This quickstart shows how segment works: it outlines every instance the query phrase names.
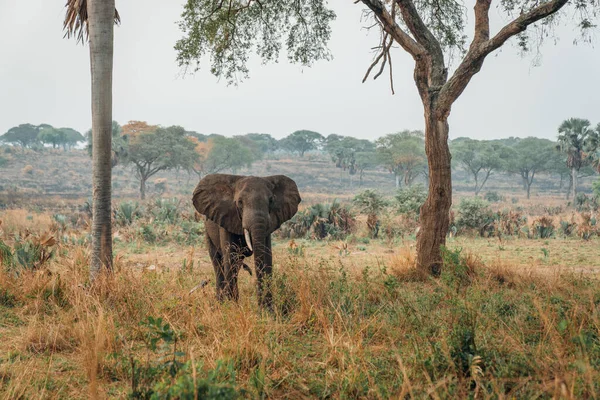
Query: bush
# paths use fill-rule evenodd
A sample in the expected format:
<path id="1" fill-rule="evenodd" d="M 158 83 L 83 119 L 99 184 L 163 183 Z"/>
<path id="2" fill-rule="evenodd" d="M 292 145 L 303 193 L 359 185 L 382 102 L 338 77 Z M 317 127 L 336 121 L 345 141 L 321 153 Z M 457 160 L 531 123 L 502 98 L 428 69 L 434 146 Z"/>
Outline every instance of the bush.
<path id="1" fill-rule="evenodd" d="M 551 218 L 545 216 L 537 219 L 534 223 L 534 232 L 536 237 L 544 239 L 552 237 L 555 231 L 555 227 Z"/>
<path id="2" fill-rule="evenodd" d="M 503 210 L 498 212 L 496 217 L 497 223 L 497 229 L 501 234 L 510 236 L 517 235 L 522 232 L 522 228 L 526 226 L 527 222 L 527 218 L 522 215 L 519 211 L 507 210 Z"/>
<path id="3" fill-rule="evenodd" d="M 38 237 L 26 233 L 24 236 L 16 235 L 14 244 L 12 249 L 0 239 L 0 261 L 7 269 L 14 270 L 18 273 L 21 270 L 36 270 L 40 268 L 54 256 L 56 241 L 53 236 L 45 235 Z"/>
<path id="4" fill-rule="evenodd" d="M 171 199 L 157 199 L 154 204 L 151 208 L 151 212 L 157 222 L 161 222 L 170 224 L 174 224 L 179 220 L 180 216 L 180 211 L 179 209 L 180 201 L 175 198 Z"/>
<path id="5" fill-rule="evenodd" d="M 352 203 L 359 208 L 360 212 L 368 215 L 367 224 L 371 238 L 377 238 L 379 230 L 378 214 L 384 209 L 387 204 L 385 200 L 380 194 L 373 190 L 368 189 L 355 196 Z"/>
<path id="6" fill-rule="evenodd" d="M 123 226 L 132 224 L 136 218 L 141 217 L 142 213 L 140 207 L 138 203 L 134 201 L 128 201 L 120 203 L 115 211 L 115 222 L 119 225 Z"/>
<path id="7" fill-rule="evenodd" d="M 565 237 L 571 236 L 575 230 L 577 226 L 577 225 L 573 220 L 569 221 L 561 220 L 560 223 L 560 230 L 561 234 Z"/>
<path id="8" fill-rule="evenodd" d="M 150 244 L 154 244 L 157 240 L 157 236 L 152 226 L 150 225 L 143 225 L 141 228 L 140 233 L 144 241 Z"/>
<path id="9" fill-rule="evenodd" d="M 192 364 L 192 361 L 183 362 L 182 360 L 186 354 L 177 350 L 177 343 L 180 339 L 180 335 L 167 323 L 161 318 L 148 317 L 148 319 L 140 324 L 144 332 L 145 352 L 152 356 L 143 361 L 132 359 L 132 373 L 130 398 L 137 399 L 192 399 L 196 398 L 207 399 L 234 399 L 242 397 L 246 393 L 236 388 L 235 372 L 233 362 L 224 363 L 218 360 L 215 370 L 204 371 L 202 363 Z"/>
<path id="10" fill-rule="evenodd" d="M 499 202 L 504 200 L 503 196 L 501 196 L 498 192 L 492 191 L 485 193 L 484 199 L 486 200 L 486 201 L 494 203 L 495 202 Z"/>
<path id="11" fill-rule="evenodd" d="M 347 206 L 342 206 L 336 201 L 329 203 L 318 203 L 305 210 L 299 212 L 291 219 L 282 225 L 280 231 L 281 238 L 294 238 L 310 236 L 319 239 L 329 238 L 337 240 L 344 238 L 353 231 L 356 222 L 353 214 Z"/>
<path id="12" fill-rule="evenodd" d="M 359 212 L 366 214 L 378 214 L 387 206 L 387 202 L 382 195 L 375 191 L 370 189 L 367 189 L 360 193 L 355 196 L 353 200 L 353 204 L 359 209 Z"/>
<path id="13" fill-rule="evenodd" d="M 584 211 L 594 211 L 598 210 L 599 206 L 599 198 L 594 196 L 588 196 L 583 193 L 581 193 L 576 196 L 575 202 L 575 206 L 577 210 L 581 212 Z"/>
<path id="14" fill-rule="evenodd" d="M 594 183 L 593 181 L 592 187 L 594 195 L 594 196 L 596 199 L 600 199 L 600 176 Z"/>
<path id="15" fill-rule="evenodd" d="M 427 193 L 425 189 L 422 185 L 414 185 L 412 186 L 406 187 L 399 190 L 395 197 L 398 212 L 404 214 L 411 214 L 415 216 L 419 215 L 420 208 L 424 203 L 427 197 Z"/>
<path id="16" fill-rule="evenodd" d="M 460 230 L 467 230 L 471 229 L 481 231 L 494 221 L 494 215 L 489 206 L 489 202 L 477 197 L 472 198 L 463 198 L 458 207 L 456 222 L 457 228 Z"/>
<path id="17" fill-rule="evenodd" d="M 168 191 L 168 180 L 165 178 L 158 178 L 154 180 L 154 185 L 157 192 L 162 195 L 163 194 Z"/>
<path id="18" fill-rule="evenodd" d="M 33 175 L 34 170 L 33 166 L 29 165 L 27 165 L 22 169 L 22 173 L 25 175 Z"/>

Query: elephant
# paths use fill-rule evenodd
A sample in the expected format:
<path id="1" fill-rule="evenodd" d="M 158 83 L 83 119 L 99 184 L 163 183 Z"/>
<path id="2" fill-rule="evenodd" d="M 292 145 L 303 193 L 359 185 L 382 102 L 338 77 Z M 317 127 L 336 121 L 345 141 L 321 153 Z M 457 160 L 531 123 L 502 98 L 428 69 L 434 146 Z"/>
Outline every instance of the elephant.
<path id="1" fill-rule="evenodd" d="M 287 176 L 279 175 L 263 177 L 222 174 L 211 174 L 202 178 L 193 192 L 193 205 L 197 212 L 205 216 L 205 227 L 208 250 L 215 273 L 217 300 L 229 299 L 238 300 L 237 276 L 240 269 L 248 267 L 242 262 L 245 257 L 254 256 L 257 290 L 259 306 L 272 310 L 272 295 L 269 282 L 272 272 L 272 249 L 271 234 L 285 222 L 296 214 L 301 199 L 296 183 Z"/>

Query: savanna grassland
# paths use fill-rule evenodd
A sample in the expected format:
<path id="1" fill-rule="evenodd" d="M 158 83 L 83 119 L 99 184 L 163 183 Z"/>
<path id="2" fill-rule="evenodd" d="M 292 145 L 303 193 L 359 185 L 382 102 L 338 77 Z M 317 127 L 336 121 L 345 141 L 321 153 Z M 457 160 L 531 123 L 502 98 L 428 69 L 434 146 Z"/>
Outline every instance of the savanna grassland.
<path id="1" fill-rule="evenodd" d="M 214 296 L 213 270 L 204 245 L 204 226 L 191 209 L 190 194 L 197 179 L 182 172 L 164 175 L 168 185 L 150 189 L 150 200 L 136 201 L 137 183 L 128 170 L 115 168 L 114 234 L 115 274 L 91 285 L 88 279 L 89 240 L 89 159 L 85 153 L 63 154 L 16 160 L 2 177 L 4 209 L 0 211 L 0 394 L 3 398 L 348 398 L 592 398 L 600 397 L 600 232 L 593 204 L 569 204 L 551 188 L 528 199 L 505 178 L 490 182 L 490 188 L 503 194 L 475 200 L 465 189 L 456 193 L 442 276 L 436 279 L 418 277 L 414 269 L 414 244 L 417 231 L 418 189 L 397 194 L 389 174 L 370 171 L 363 186 L 379 189 L 352 201 L 361 190 L 325 160 L 308 158 L 260 161 L 253 166 L 252 174 L 287 173 L 297 181 L 303 198 L 300 212 L 274 235 L 274 314 L 262 313 L 256 303 L 254 277 L 240 271 L 240 303 L 218 303 Z M 468 188 L 468 182 L 458 181 L 456 187 Z"/>

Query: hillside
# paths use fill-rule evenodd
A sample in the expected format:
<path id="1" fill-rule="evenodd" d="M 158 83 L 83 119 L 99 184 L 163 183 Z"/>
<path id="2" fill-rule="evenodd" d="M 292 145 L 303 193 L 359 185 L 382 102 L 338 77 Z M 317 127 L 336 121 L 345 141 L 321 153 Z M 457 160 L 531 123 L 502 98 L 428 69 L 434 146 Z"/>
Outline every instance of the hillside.
<path id="1" fill-rule="evenodd" d="M 16 150 L 11 156 L 10 162 L 2 168 L 0 178 L 0 204 L 4 207 L 21 203 L 25 200 L 29 205 L 53 199 L 65 202 L 81 202 L 91 197 L 91 160 L 85 151 L 77 150 L 66 152 L 59 150 L 47 150 L 43 152 L 27 151 L 23 153 Z M 387 195 L 393 194 L 395 190 L 393 175 L 382 169 L 366 172 L 361 187 L 358 175 L 350 177 L 347 172 L 335 167 L 328 156 L 320 154 L 308 154 L 303 158 L 291 157 L 287 155 L 280 155 L 254 163 L 251 168 L 238 171 L 239 174 L 267 175 L 276 174 L 286 174 L 296 181 L 305 198 L 318 201 L 336 198 L 349 198 L 361 190 L 369 188 L 375 189 Z M 192 191 L 198 179 L 197 175 L 183 171 L 168 171 L 157 174 L 148 181 L 148 191 L 151 197 L 161 194 L 154 183 L 158 178 L 166 179 L 167 191 L 162 195 L 171 196 L 188 196 Z M 118 166 L 113 169 L 113 187 L 115 199 L 136 198 L 139 192 L 139 182 L 130 168 Z M 517 177 L 500 174 L 491 176 L 483 192 L 498 191 L 504 196 L 519 197 L 523 195 Z M 561 191 L 557 177 L 540 176 L 534 186 L 533 196 L 549 196 L 558 197 Z M 457 171 L 454 178 L 454 190 L 457 195 L 472 195 L 471 184 L 463 172 Z M 589 191 L 594 177 L 581 180 L 581 192 Z"/>

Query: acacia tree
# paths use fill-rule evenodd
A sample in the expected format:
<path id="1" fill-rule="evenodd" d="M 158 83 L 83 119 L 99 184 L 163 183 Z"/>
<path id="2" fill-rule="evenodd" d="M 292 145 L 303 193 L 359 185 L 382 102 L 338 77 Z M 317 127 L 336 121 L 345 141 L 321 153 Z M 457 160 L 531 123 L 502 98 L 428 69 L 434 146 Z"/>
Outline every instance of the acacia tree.
<path id="1" fill-rule="evenodd" d="M 374 152 L 375 148 L 375 144 L 365 139 L 359 139 L 348 136 L 342 136 L 335 134 L 330 134 L 324 141 L 324 150 L 330 155 L 332 160 L 335 164 L 336 168 L 340 168 L 340 184 L 342 180 L 343 172 L 347 171 L 350 178 L 350 185 L 352 185 L 352 176 L 359 172 L 360 182 L 362 185 L 363 170 L 369 166 L 363 163 L 360 167 L 357 163 L 357 154 L 364 153 Z M 361 157 L 361 161 L 366 161 L 365 157 Z"/>
<path id="2" fill-rule="evenodd" d="M 179 168 L 190 170 L 193 164 L 195 156 L 195 144 L 190 141 L 183 127 L 173 126 L 166 128 L 158 128 L 153 131 L 142 131 L 128 138 L 128 148 L 126 161 L 132 165 L 137 177 L 140 182 L 140 197 L 143 201 L 146 196 L 146 183 L 148 179 L 161 171 Z"/>
<path id="3" fill-rule="evenodd" d="M 377 140 L 376 142 L 379 159 L 382 165 L 386 167 L 390 173 L 394 173 L 396 188 L 400 188 L 402 181 L 406 186 L 411 185 L 414 180 L 420 173 L 426 163 L 426 159 L 424 141 L 424 134 L 420 131 L 406 131 L 387 135 Z"/>
<path id="4" fill-rule="evenodd" d="M 7 143 L 16 144 L 20 145 L 24 149 L 30 147 L 34 144 L 38 142 L 38 136 L 40 128 L 41 127 L 30 124 L 21 124 L 21 125 L 14 127 L 10 129 L 4 134 L 0 137 L 0 141 Z"/>
<path id="5" fill-rule="evenodd" d="M 67 141 L 67 137 L 66 133 L 62 130 L 51 127 L 46 127 L 48 128 L 41 129 L 38 135 L 38 138 L 42 143 L 52 145 L 53 149 L 59 147 L 62 145 L 66 145 Z"/>
<path id="6" fill-rule="evenodd" d="M 466 46 L 466 13 L 463 3 L 456 0 L 423 1 L 405 0 L 357 0 L 367 11 L 381 31 L 380 52 L 367 72 L 367 76 L 376 65 L 388 66 L 392 77 L 391 47 L 396 44 L 413 57 L 415 65 L 413 77 L 424 108 L 426 151 L 430 175 L 428 197 L 420 212 L 421 227 L 417 241 L 417 265 L 423 273 L 439 274 L 442 262 L 441 251 L 449 226 L 449 212 L 452 201 L 451 158 L 448 143 L 449 128 L 448 119 L 453 104 L 465 89 L 474 75 L 480 71 L 487 56 L 502 46 L 512 37 L 519 36 L 519 43 L 526 47 L 529 39 L 525 32 L 529 26 L 552 16 L 567 4 L 571 4 L 579 26 L 584 30 L 593 26 L 590 18 L 598 5 L 595 0 L 500 0 L 498 7 L 512 19 L 493 36 L 490 31 L 489 12 L 492 0 L 475 0 L 474 15 L 474 28 L 468 50 Z M 327 0 L 242 0 L 187 0 L 180 25 L 185 35 L 176 45 L 178 63 L 182 66 L 198 69 L 202 57 L 208 52 L 212 59 L 211 72 L 234 83 L 239 74 L 247 75 L 246 62 L 254 48 L 265 61 L 276 61 L 284 42 L 290 60 L 307 66 L 317 59 L 327 59 L 331 56 L 326 46 L 331 34 L 330 24 L 336 14 L 327 7 Z M 551 24 L 539 23 L 536 35 L 536 43 L 546 37 Z M 458 55 L 462 57 L 450 75 L 447 61 L 450 55 Z"/>
<path id="7" fill-rule="evenodd" d="M 506 161 L 510 156 L 507 146 L 500 143 L 494 143 L 486 141 L 482 141 L 466 138 L 459 138 L 452 142 L 452 153 L 454 157 L 455 163 L 459 164 L 467 173 L 473 177 L 474 183 L 474 192 L 477 196 L 483 188 L 490 176 L 495 172 L 502 169 L 506 166 Z"/>
<path id="8" fill-rule="evenodd" d="M 537 174 L 544 172 L 550 171 L 554 164 L 560 163 L 559 154 L 555 148 L 555 143 L 547 139 L 529 137 L 518 141 L 511 147 L 511 150 L 506 165 L 507 172 L 519 175 L 527 194 L 527 198 L 530 198 L 531 187 Z"/>
<path id="9" fill-rule="evenodd" d="M 355 154 L 356 166 L 359 176 L 359 186 L 362 186 L 365 172 L 367 170 L 374 169 L 381 164 L 380 163 L 377 153 L 374 151 L 365 151 L 361 152 L 358 152 Z"/>
<path id="10" fill-rule="evenodd" d="M 593 159 L 592 156 L 598 146 L 599 137 L 600 133 L 595 131 L 592 127 L 589 120 L 576 118 L 572 118 L 563 122 L 559 127 L 558 148 L 568 156 L 566 162 L 571 171 L 571 194 L 574 201 L 576 198 L 578 179 L 578 175 L 581 168 L 592 163 Z"/>
<path id="11" fill-rule="evenodd" d="M 247 167 L 248 169 L 255 160 L 253 153 L 238 140 L 221 136 L 215 136 L 208 140 L 210 146 L 210 150 L 206 156 L 206 160 L 204 164 L 205 168 L 205 173 L 211 174 L 221 172 L 225 170 L 231 170 L 234 174 L 242 168 Z"/>
<path id="12" fill-rule="evenodd" d="M 299 130 L 301 131 L 296 131 L 281 140 L 281 147 L 285 148 L 291 152 L 297 152 L 302 158 L 306 152 L 317 149 L 323 139 L 322 135 L 316 132 L 307 130 Z"/>
<path id="13" fill-rule="evenodd" d="M 79 42 L 89 38 L 90 49 L 92 129 L 93 143 L 92 166 L 93 173 L 92 182 L 93 191 L 92 248 L 90 268 L 90 275 L 92 279 L 103 269 L 112 270 L 111 181 L 111 145 L 113 49 L 114 24 L 119 23 L 120 19 L 115 7 L 115 0 L 67 0 L 64 27 L 67 37 L 75 36 Z"/>

